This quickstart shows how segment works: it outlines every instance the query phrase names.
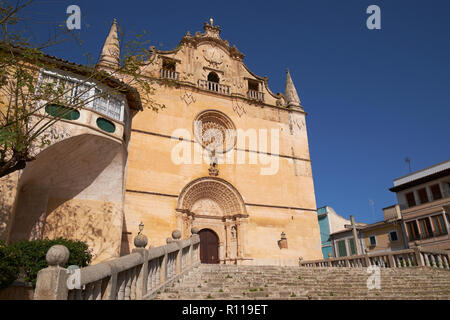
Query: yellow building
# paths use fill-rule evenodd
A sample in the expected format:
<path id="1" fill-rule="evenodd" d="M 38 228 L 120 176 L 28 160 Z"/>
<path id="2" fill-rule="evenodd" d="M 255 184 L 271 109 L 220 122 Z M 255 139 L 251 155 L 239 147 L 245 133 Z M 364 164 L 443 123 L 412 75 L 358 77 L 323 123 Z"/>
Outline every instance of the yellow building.
<path id="1" fill-rule="evenodd" d="M 16 211 L 32 213 L 51 233 L 40 233 L 54 237 L 60 235 L 87 241 L 93 247 L 96 262 L 129 253 L 140 222 L 145 224 L 144 233 L 149 237 L 151 246 L 163 245 L 174 230 L 180 230 L 182 238 L 190 237 L 192 229 L 200 234 L 202 262 L 211 263 L 297 265 L 299 256 L 309 260 L 321 258 L 320 238 L 306 125 L 306 115 L 288 70 L 285 94 L 275 94 L 268 88 L 268 79 L 255 75 L 243 63 L 244 56 L 239 50 L 220 37 L 221 30 L 211 22 L 204 25 L 204 33 L 185 34 L 177 48 L 171 51 L 160 51 L 153 48 L 152 61 L 143 70 L 144 77 L 155 82 L 154 101 L 167 107 L 156 114 L 144 104 L 142 112 L 135 108 L 130 94 L 122 98 L 121 118 L 115 120 L 121 130 L 112 134 L 120 138 L 108 143 L 118 152 L 109 153 L 108 144 L 99 138 L 91 143 L 89 134 L 81 135 L 86 146 L 77 153 L 77 177 L 88 175 L 90 180 L 76 184 L 79 192 L 65 192 L 68 183 L 63 172 L 56 190 L 51 184 L 53 180 L 47 178 L 51 192 L 39 195 L 41 207 L 22 195 L 18 196 Z M 120 65 L 117 26 L 114 22 L 102 51 L 99 67 L 112 73 Z M 69 148 L 78 149 L 77 140 L 65 149 L 60 142 L 53 146 L 54 153 L 48 151 L 42 163 L 58 158 L 61 153 L 70 155 Z M 19 232 L 10 231 L 10 240 L 29 238 L 33 223 L 21 222 Z M 96 235 L 85 228 L 95 224 Z M 104 201 L 115 204 L 104 208 Z M 114 120 L 103 113 L 104 118 L 109 121 Z M 91 171 L 85 168 L 98 168 Z M 77 181 L 73 175 L 68 177 Z"/>

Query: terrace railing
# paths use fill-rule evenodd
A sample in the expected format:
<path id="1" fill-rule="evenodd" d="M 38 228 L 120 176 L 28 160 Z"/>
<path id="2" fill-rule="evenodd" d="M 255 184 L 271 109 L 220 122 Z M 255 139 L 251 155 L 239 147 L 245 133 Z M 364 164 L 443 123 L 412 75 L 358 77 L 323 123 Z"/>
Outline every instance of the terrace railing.
<path id="1" fill-rule="evenodd" d="M 200 89 L 216 92 L 223 94 L 230 95 L 230 86 L 225 85 L 210 81 L 203 80 L 199 80 L 198 84 Z"/>
<path id="2" fill-rule="evenodd" d="M 109 261 L 79 269 L 73 269 L 69 270 L 62 267 L 68 262 L 69 252 L 65 246 L 53 246 L 48 252 L 46 257 L 49 267 L 39 271 L 34 297 L 35 300 L 132 300 L 151 299 L 187 272 L 200 264 L 199 251 L 200 237 L 194 233 L 189 239 L 181 240 L 181 233 L 175 230 L 172 234 L 173 239 L 168 238 L 168 244 L 160 247 L 145 249 L 147 242 L 146 236 L 138 235 L 135 239 L 136 248 L 128 255 Z"/>
<path id="3" fill-rule="evenodd" d="M 416 248 L 403 250 L 372 254 L 359 255 L 308 261 L 303 261 L 300 257 L 299 262 L 300 267 L 331 267 L 366 268 L 372 265 L 376 265 L 383 268 L 423 267 L 432 267 L 450 269 L 450 252 L 442 250 L 438 250 L 418 247 L 414 247 Z"/>

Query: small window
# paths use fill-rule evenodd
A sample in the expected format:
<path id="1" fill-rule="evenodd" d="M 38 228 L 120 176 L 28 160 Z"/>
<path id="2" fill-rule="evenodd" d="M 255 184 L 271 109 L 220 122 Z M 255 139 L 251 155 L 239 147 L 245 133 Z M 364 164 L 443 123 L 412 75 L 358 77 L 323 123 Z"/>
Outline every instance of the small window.
<path id="1" fill-rule="evenodd" d="M 408 222 L 407 224 L 409 236 L 410 241 L 417 240 L 419 239 L 419 232 L 416 221 L 410 221 L 412 222 Z"/>
<path id="2" fill-rule="evenodd" d="M 418 192 L 419 197 L 421 204 L 429 202 L 428 196 L 426 190 L 426 188 L 421 188 L 423 189 L 419 189 Z"/>
<path id="3" fill-rule="evenodd" d="M 72 108 L 68 108 L 60 105 L 54 104 L 50 104 L 52 105 L 47 105 L 45 108 L 46 113 L 54 117 L 69 120 L 78 120 L 80 117 L 80 112 L 77 110 Z"/>
<path id="4" fill-rule="evenodd" d="M 432 219 L 436 235 L 441 235 L 446 234 L 446 229 L 443 217 L 442 215 L 436 215 L 438 216 L 433 216 Z"/>
<path id="5" fill-rule="evenodd" d="M 376 236 L 371 236 L 369 237 L 370 245 L 372 246 L 376 246 L 377 242 L 376 241 Z"/>
<path id="6" fill-rule="evenodd" d="M 390 241 L 393 242 L 398 241 L 398 236 L 396 231 L 393 231 L 389 233 Z"/>
<path id="7" fill-rule="evenodd" d="M 115 124 L 110 121 L 106 119 L 102 118 L 98 118 L 96 122 L 98 127 L 104 131 L 110 133 L 114 133 L 115 131 Z"/>
<path id="8" fill-rule="evenodd" d="M 174 72 L 176 71 L 176 63 L 174 61 L 166 59 L 163 59 L 163 63 L 162 67 L 165 71 L 166 70 Z"/>
<path id="9" fill-rule="evenodd" d="M 212 82 L 219 83 L 219 79 L 220 80 L 218 75 L 214 72 L 210 72 L 208 76 L 208 81 Z"/>
<path id="10" fill-rule="evenodd" d="M 252 80 L 248 80 L 248 89 L 252 91 L 259 91 L 259 83 L 256 81 Z"/>
<path id="11" fill-rule="evenodd" d="M 430 189 L 433 197 L 433 200 L 437 200 L 442 198 L 442 196 L 439 184 L 436 184 L 431 186 L 430 185 Z"/>
<path id="12" fill-rule="evenodd" d="M 408 207 L 411 207 L 416 206 L 416 202 L 415 200 L 414 193 L 412 192 L 410 192 L 405 195 L 406 196 L 407 204 L 408 202 Z"/>
<path id="13" fill-rule="evenodd" d="M 424 218 L 419 220 L 419 224 L 420 226 L 421 232 L 424 236 L 428 237 L 432 236 L 432 230 L 429 218 Z"/>

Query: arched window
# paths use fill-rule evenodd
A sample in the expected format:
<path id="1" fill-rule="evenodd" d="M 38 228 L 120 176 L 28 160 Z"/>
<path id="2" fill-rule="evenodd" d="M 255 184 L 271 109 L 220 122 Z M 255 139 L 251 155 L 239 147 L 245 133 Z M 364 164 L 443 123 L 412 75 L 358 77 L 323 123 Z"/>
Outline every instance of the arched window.
<path id="1" fill-rule="evenodd" d="M 219 76 L 214 72 L 210 72 L 208 75 L 208 81 L 216 83 L 219 83 Z"/>

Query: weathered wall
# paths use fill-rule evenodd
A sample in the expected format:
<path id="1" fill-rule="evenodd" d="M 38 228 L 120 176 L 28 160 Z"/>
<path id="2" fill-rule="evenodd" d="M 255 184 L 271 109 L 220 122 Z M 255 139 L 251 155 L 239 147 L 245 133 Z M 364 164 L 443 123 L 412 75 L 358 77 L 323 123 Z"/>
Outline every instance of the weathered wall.
<path id="1" fill-rule="evenodd" d="M 7 240 L 8 231 L 11 223 L 11 215 L 13 210 L 19 177 L 19 170 L 0 179 L 0 240 L 5 241 Z"/>

